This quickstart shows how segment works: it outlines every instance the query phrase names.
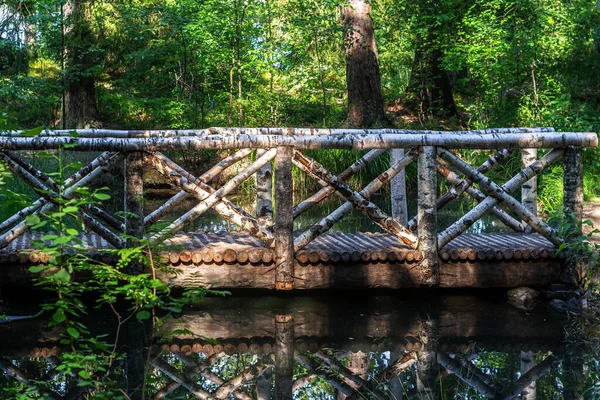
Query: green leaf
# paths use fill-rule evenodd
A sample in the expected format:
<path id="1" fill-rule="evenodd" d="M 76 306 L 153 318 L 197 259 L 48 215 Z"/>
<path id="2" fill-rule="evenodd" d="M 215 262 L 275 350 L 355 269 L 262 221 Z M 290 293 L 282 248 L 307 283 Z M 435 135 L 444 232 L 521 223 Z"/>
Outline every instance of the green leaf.
<path id="1" fill-rule="evenodd" d="M 136 314 L 136 318 L 140 321 L 146 320 L 151 317 L 149 316 L 151 315 L 149 311 L 145 310 L 141 310 Z"/>
<path id="2" fill-rule="evenodd" d="M 49 277 L 51 279 L 55 279 L 63 283 L 66 283 L 70 281 L 71 277 L 69 273 L 66 269 L 62 269 L 57 272 Z"/>
<path id="3" fill-rule="evenodd" d="M 41 151 L 41 152 L 36 153 L 36 156 L 40 158 L 58 158 L 55 155 L 50 153 Z"/>
<path id="4" fill-rule="evenodd" d="M 63 147 L 64 149 L 68 149 L 72 148 L 77 147 L 77 143 L 66 143 L 68 144 L 64 144 Z"/>
<path id="5" fill-rule="evenodd" d="M 26 222 L 27 226 L 32 226 L 40 223 L 41 221 L 40 217 L 37 215 L 30 215 L 26 217 Z"/>
<path id="6" fill-rule="evenodd" d="M 67 228 L 66 231 L 69 235 L 73 236 L 78 235 L 79 232 L 75 229 L 71 228 Z"/>
<path id="7" fill-rule="evenodd" d="M 73 327 L 69 327 L 68 329 L 67 327 L 67 331 L 72 338 L 77 339 L 80 335 L 79 331 Z"/>
<path id="8" fill-rule="evenodd" d="M 69 134 L 70 136 L 75 137 L 79 137 L 78 133 L 75 131 L 70 131 Z"/>
<path id="9" fill-rule="evenodd" d="M 97 192 L 93 194 L 94 197 L 102 201 L 108 200 L 112 197 L 108 194 L 104 193 L 99 193 Z"/>
<path id="10" fill-rule="evenodd" d="M 66 317 L 63 309 L 59 309 L 53 314 L 52 319 L 55 323 L 60 323 L 66 320 Z"/>
<path id="11" fill-rule="evenodd" d="M 32 129 L 22 131 L 20 135 L 20 136 L 24 137 L 28 137 L 39 136 L 39 135 L 43 130 L 45 128 L 41 127 L 37 127 Z"/>
<path id="12" fill-rule="evenodd" d="M 59 237 L 55 239 L 54 238 L 54 243 L 57 244 L 63 244 L 68 242 L 72 240 L 72 237 L 70 236 L 61 236 L 63 237 Z"/>
<path id="13" fill-rule="evenodd" d="M 31 273 L 38 273 L 46 269 L 48 267 L 44 266 L 32 266 L 28 268 Z"/>
<path id="14" fill-rule="evenodd" d="M 86 371 L 84 370 L 80 370 L 78 373 L 78 375 L 82 378 L 87 380 L 91 379 L 91 378 L 90 374 Z"/>
<path id="15" fill-rule="evenodd" d="M 74 206 L 67 206 L 69 207 L 64 207 L 62 211 L 65 213 L 74 213 L 78 212 L 78 207 Z"/>
<path id="16" fill-rule="evenodd" d="M 57 235 L 51 234 L 47 234 L 49 235 L 45 235 L 41 238 L 44 240 L 48 240 L 48 241 L 57 239 L 58 237 Z"/>

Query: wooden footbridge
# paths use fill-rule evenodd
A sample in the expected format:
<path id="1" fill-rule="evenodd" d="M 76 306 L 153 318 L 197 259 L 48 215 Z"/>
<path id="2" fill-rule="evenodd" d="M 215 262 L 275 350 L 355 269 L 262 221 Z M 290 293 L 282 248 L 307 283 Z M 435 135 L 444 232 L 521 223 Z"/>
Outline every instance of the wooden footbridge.
<path id="1" fill-rule="evenodd" d="M 43 131 L 36 137 L 23 136 L 21 132 L 5 132 L 0 135 L 0 159 L 41 197 L 0 224 L 0 281 L 13 284 L 29 279 L 28 265 L 47 262 L 49 258 L 31 245 L 45 234 L 29 230 L 25 217 L 44 214 L 79 196 L 78 188 L 99 185 L 103 176 L 123 164 L 124 200 L 122 213 L 110 212 L 100 204 L 85 204 L 76 211 L 90 232 L 80 237 L 92 257 L 105 262 L 115 262 L 112 249 L 138 245 L 143 238 L 162 261 L 178 269 L 179 273 L 160 273 L 160 278 L 178 286 L 202 286 L 216 288 L 273 288 L 281 290 L 344 287 L 400 288 L 422 286 L 447 287 L 489 287 L 542 286 L 562 280 L 576 282 L 577 273 L 557 250 L 564 238 L 536 215 L 536 176 L 562 158 L 564 167 L 564 206 L 566 215 L 575 215 L 575 222 L 581 219 L 583 190 L 582 148 L 598 146 L 596 133 L 555 132 L 550 128 L 514 128 L 459 132 L 388 130 L 354 130 L 282 128 L 214 128 L 203 130 L 173 131 L 126 131 L 104 130 Z M 417 162 L 418 210 L 416 217 L 406 222 L 400 215 L 386 213 L 370 199 L 374 194 L 404 171 L 411 162 Z M 95 159 L 61 183 L 32 163 L 36 151 L 52 152 L 60 148 L 62 152 L 95 152 Z M 198 177 L 171 160 L 165 153 L 202 151 L 214 148 L 230 154 Z M 144 215 L 144 173 L 152 167 L 179 192 L 153 211 Z M 327 149 L 369 150 L 336 177 L 304 151 Z M 294 219 L 332 194 L 344 199 L 343 205 L 305 231 L 294 233 Z M 209 232 L 183 232 L 186 226 L 210 209 L 240 228 L 240 232 L 221 234 Z M 476 199 L 479 204 L 444 230 L 438 230 L 437 211 L 462 194 Z M 358 192 L 345 182 L 389 149 L 392 153 L 390 167 Z M 354 210 L 365 213 L 384 233 L 352 232 L 328 234 L 330 228 Z M 254 177 L 257 196 L 254 216 L 226 198 L 243 182 Z M 292 165 L 322 185 L 322 189 L 294 205 Z M 484 174 L 520 154 L 524 168 L 503 184 L 494 182 Z M 515 233 L 466 233 L 485 213 L 491 213 Z M 460 158 L 458 151 L 463 149 L 489 152 L 489 159 L 475 168 Z M 190 198 L 198 203 L 166 226 L 161 221 Z M 231 179 L 218 188 L 216 179 L 235 164 L 238 168 Z M 450 183 L 451 190 L 438 196 L 438 175 Z M 538 147 L 549 151 L 537 156 Z M 512 196 L 521 192 L 521 200 Z"/>

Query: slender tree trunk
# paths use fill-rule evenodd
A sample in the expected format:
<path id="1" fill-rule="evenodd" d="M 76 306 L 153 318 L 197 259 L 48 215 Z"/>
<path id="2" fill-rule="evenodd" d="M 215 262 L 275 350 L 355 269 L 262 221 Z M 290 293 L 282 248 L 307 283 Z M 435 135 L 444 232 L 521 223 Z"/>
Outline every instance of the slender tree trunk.
<path id="1" fill-rule="evenodd" d="M 350 7 L 343 7 L 342 12 L 345 35 L 346 77 L 348 96 L 348 109 L 347 124 L 352 127 L 365 127 L 380 126 L 385 123 L 381 89 L 377 47 L 374 32 L 373 22 L 370 16 L 371 6 L 367 4 L 365 0 L 349 0 Z"/>
<path id="2" fill-rule="evenodd" d="M 69 0 L 63 5 L 64 35 L 63 57 L 65 65 L 63 113 L 62 125 L 64 129 L 76 128 L 98 127 L 98 112 L 95 97 L 95 81 L 91 70 L 96 61 L 90 50 L 93 43 L 92 31 L 89 25 L 89 19 L 91 0 Z"/>
<path id="3" fill-rule="evenodd" d="M 417 34 L 416 48 L 407 93 L 408 100 L 407 105 L 414 109 L 418 109 L 420 116 L 438 115 L 445 116 L 458 114 L 452 91 L 452 86 L 448 72 L 442 66 L 444 54 L 440 44 L 441 40 L 433 19 L 433 14 L 439 5 L 439 0 L 419 0 L 416 9 L 420 16 L 419 21 L 420 26 L 427 27 L 425 32 Z"/>

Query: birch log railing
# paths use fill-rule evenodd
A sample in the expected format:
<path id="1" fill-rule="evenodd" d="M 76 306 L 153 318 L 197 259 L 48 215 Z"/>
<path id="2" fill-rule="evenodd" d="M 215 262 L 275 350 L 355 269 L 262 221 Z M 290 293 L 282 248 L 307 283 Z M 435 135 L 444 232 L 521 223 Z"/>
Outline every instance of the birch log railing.
<path id="1" fill-rule="evenodd" d="M 43 255 L 31 251 L 29 243 L 36 234 L 27 232 L 26 216 L 45 214 L 59 205 L 57 198 L 70 199 L 78 197 L 78 188 L 92 185 L 117 165 L 124 165 L 125 196 L 122 217 L 98 205 L 86 205 L 77 210 L 81 219 L 91 232 L 86 239 L 92 250 L 133 246 L 135 239 L 147 239 L 152 246 L 181 244 L 184 250 L 165 254 L 168 262 L 177 265 L 193 265 L 180 278 L 162 277 L 175 284 L 288 289 L 345 286 L 394 287 L 419 286 L 463 287 L 510 286 L 535 283 L 545 265 L 556 264 L 556 249 L 563 242 L 555 230 L 536 215 L 536 176 L 563 157 L 564 163 L 565 213 L 574 213 L 579 221 L 582 213 L 582 148 L 598 146 L 596 133 L 556 132 L 551 128 L 512 128 L 457 132 L 396 130 L 366 130 L 283 128 L 213 128 L 204 130 L 154 131 L 85 130 L 67 131 L 42 131 L 37 137 L 25 137 L 19 132 L 0 132 L 0 158 L 12 172 L 41 197 L 0 224 L 0 262 L 13 263 L 25 249 L 31 262 L 43 262 Z M 413 163 L 417 163 L 418 213 L 405 224 L 404 217 L 394 218 L 375 203 L 372 196 Z M 101 152 L 96 158 L 60 184 L 29 161 L 35 151 L 54 151 L 60 148 L 70 152 Z M 198 177 L 169 158 L 165 153 L 197 151 L 216 149 L 231 153 Z M 144 185 L 143 174 L 151 168 L 176 189 L 176 194 L 145 216 L 143 203 Z M 327 149 L 363 150 L 367 151 L 337 176 L 304 152 Z M 209 232 L 179 233 L 210 209 L 242 231 L 220 239 Z M 333 235 L 326 232 L 354 210 L 366 215 L 384 233 Z M 294 219 L 318 203 L 335 194 L 344 203 L 304 232 L 294 232 Z M 533 272 L 521 280 L 507 280 L 508 269 L 498 272 L 473 272 L 474 264 L 511 261 L 514 265 L 529 259 L 540 261 Z M 436 212 L 463 194 L 475 199 L 478 204 L 445 229 L 440 231 Z M 390 149 L 396 151 L 388 168 L 359 191 L 346 182 Z M 235 204 L 227 197 L 253 176 L 256 180 L 257 204 L 255 216 Z M 518 235 L 478 235 L 465 232 L 486 213 L 490 213 Z M 292 166 L 314 179 L 323 188 L 294 206 Z M 523 169 L 501 185 L 485 175 L 515 154 L 523 154 Z M 463 148 L 497 152 L 477 168 L 470 165 L 456 153 Z M 192 200 L 197 204 L 168 224 L 157 229 L 157 223 Z M 231 166 L 238 165 L 238 172 L 220 187 L 214 182 Z M 578 274 L 569 266 L 559 271 L 564 281 L 575 282 Z M 438 175 L 448 182 L 450 190 L 438 196 Z M 540 285 L 556 280 L 557 268 L 551 267 Z M 332 267 L 336 265 L 361 265 L 355 269 Z M 537 159 L 537 148 L 550 150 Z M 521 202 L 512 196 L 521 190 Z"/>

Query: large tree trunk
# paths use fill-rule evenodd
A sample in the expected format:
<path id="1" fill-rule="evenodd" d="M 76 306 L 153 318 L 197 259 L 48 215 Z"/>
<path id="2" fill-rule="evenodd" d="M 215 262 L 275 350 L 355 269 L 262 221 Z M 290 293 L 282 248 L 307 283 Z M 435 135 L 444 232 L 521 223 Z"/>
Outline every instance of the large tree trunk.
<path id="1" fill-rule="evenodd" d="M 434 34 L 430 33 L 429 39 L 418 43 L 412 68 L 411 75 L 407 91 L 409 98 L 409 103 L 413 103 L 412 107 L 417 109 L 420 114 L 425 115 L 447 115 L 454 116 L 458 114 L 453 95 L 451 82 L 448 73 L 442 68 L 441 64 L 443 57 L 443 52 L 439 49 L 432 48 L 435 46 Z"/>
<path id="2" fill-rule="evenodd" d="M 370 16 L 371 7 L 363 0 L 349 0 L 350 7 L 343 7 L 342 12 L 345 35 L 346 77 L 348 96 L 348 109 L 347 124 L 352 127 L 367 127 L 380 126 L 385 123 L 383 104 L 381 92 L 380 75 L 377 47 L 374 32 L 373 22 Z"/>
<path id="3" fill-rule="evenodd" d="M 98 113 L 95 98 L 95 83 L 92 71 L 96 61 L 91 49 L 93 44 L 93 36 L 89 22 L 91 0 L 68 0 L 63 6 L 64 30 L 64 38 L 63 55 L 65 71 L 64 80 L 64 92 L 62 121 L 63 129 L 98 127 Z"/>

